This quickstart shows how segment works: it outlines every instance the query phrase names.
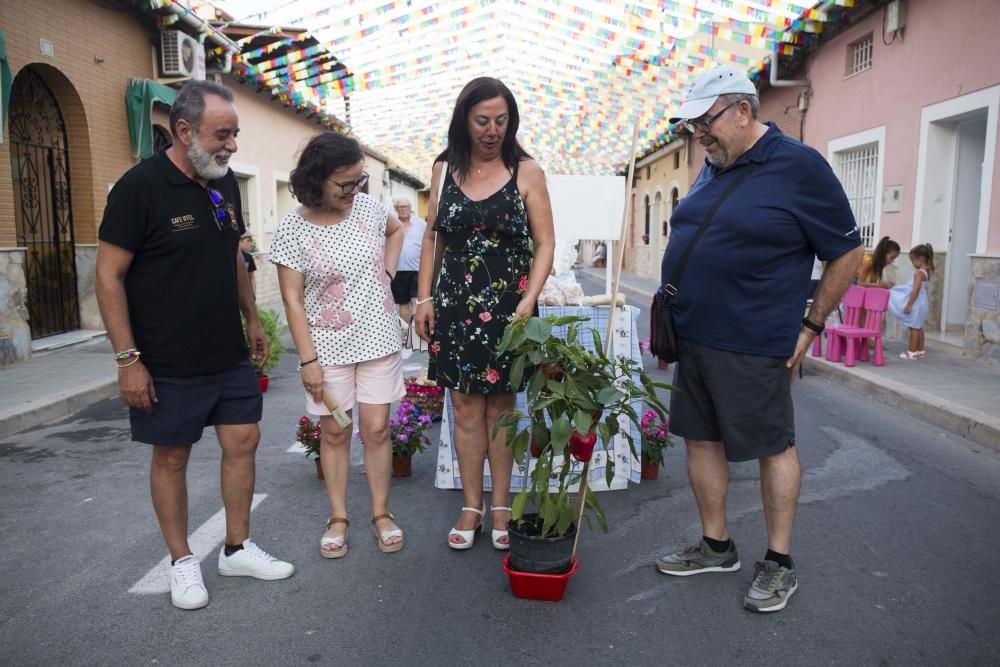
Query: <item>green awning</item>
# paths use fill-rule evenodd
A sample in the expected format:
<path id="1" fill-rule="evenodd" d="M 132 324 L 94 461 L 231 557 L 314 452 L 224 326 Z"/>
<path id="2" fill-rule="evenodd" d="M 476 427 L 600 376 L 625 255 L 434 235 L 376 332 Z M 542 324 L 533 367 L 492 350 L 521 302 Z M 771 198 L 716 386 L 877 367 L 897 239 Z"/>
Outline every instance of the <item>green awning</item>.
<path id="1" fill-rule="evenodd" d="M 153 153 L 153 146 L 151 112 L 153 103 L 158 101 L 169 106 L 173 104 L 177 96 L 177 90 L 147 79 L 133 78 L 129 81 L 126 97 L 126 102 L 132 157 L 145 159 L 151 157 Z"/>
<path id="2" fill-rule="evenodd" d="M 12 76 L 6 53 L 4 33 L 0 30 L 0 103 L 0 137 L 2 137 L 2 129 L 8 115 L 7 111 L 9 107 L 12 83 Z"/>

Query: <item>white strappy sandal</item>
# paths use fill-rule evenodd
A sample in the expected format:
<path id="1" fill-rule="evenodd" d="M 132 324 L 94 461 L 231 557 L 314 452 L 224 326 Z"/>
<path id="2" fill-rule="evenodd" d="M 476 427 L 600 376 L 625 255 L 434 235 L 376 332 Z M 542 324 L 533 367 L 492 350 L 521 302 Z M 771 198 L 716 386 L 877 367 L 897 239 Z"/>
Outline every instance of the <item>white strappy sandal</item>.
<path id="1" fill-rule="evenodd" d="M 462 507 L 462 511 L 468 511 L 479 515 L 479 521 L 476 527 L 471 530 L 459 530 L 453 527 L 449 532 L 448 546 L 455 550 L 465 550 L 469 549 L 473 546 L 476 532 L 484 532 L 485 526 L 483 519 L 485 512 L 485 502 L 482 509 L 465 506 Z M 462 538 L 464 542 L 459 544 L 453 543 L 450 539 L 454 534 Z"/>
<path id="2" fill-rule="evenodd" d="M 378 547 L 381 552 L 386 554 L 400 551 L 404 545 L 403 532 L 398 527 L 394 529 L 379 531 L 375 524 L 379 521 L 385 519 L 395 522 L 394 516 L 390 513 L 385 513 L 373 517 L 371 521 Z M 400 537 L 399 543 L 391 544 L 387 544 L 386 541 L 394 537 Z"/>
<path id="3" fill-rule="evenodd" d="M 500 550 L 509 550 L 509 543 L 502 543 L 498 541 L 505 536 L 509 538 L 507 530 L 502 530 L 492 529 L 492 542 L 495 549 Z M 512 507 L 500 506 L 491 506 L 491 513 L 497 511 L 512 511 Z"/>
<path id="4" fill-rule="evenodd" d="M 321 557 L 329 559 L 336 559 L 345 557 L 348 549 L 347 542 L 347 527 L 350 525 L 348 519 L 339 517 L 330 517 L 326 525 L 326 530 L 329 530 L 333 524 L 342 523 L 345 525 L 345 531 L 343 535 L 332 537 L 323 536 L 321 539 Z M 334 549 L 325 548 L 329 546 Z"/>

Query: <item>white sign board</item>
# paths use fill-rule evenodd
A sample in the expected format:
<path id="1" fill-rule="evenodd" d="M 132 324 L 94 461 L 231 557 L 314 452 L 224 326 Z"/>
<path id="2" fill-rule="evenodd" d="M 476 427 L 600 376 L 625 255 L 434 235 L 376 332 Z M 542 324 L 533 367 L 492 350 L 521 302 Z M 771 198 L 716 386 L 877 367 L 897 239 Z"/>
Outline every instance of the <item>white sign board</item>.
<path id="1" fill-rule="evenodd" d="M 625 178 L 621 176 L 595 176 L 551 175 L 546 178 L 551 201 L 556 239 L 572 240 L 587 239 L 600 240 L 618 240 L 620 232 L 625 202 Z"/>

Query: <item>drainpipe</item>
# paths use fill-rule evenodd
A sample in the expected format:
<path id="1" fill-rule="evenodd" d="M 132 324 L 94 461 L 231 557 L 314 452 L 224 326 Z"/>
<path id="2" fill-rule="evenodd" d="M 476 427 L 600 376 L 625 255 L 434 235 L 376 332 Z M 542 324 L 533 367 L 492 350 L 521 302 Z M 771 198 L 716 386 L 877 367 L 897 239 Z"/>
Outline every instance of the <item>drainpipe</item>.
<path id="1" fill-rule="evenodd" d="M 776 88 L 799 87 L 804 87 L 807 89 L 802 91 L 798 97 L 796 105 L 800 118 L 799 141 L 804 141 L 804 123 L 805 113 L 808 109 L 809 91 L 811 88 L 811 83 L 809 79 L 790 80 L 780 80 L 778 73 L 778 64 L 779 58 L 778 47 L 778 43 L 775 43 L 772 52 L 769 70 L 769 80 L 770 86 Z"/>

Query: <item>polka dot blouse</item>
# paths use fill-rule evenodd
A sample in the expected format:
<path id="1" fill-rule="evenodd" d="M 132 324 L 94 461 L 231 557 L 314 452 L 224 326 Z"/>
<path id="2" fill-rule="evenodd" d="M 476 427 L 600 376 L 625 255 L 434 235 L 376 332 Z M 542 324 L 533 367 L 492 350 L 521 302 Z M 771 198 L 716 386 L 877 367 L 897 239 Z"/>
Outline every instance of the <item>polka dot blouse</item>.
<path id="1" fill-rule="evenodd" d="M 270 253 L 270 261 L 303 274 L 305 309 L 312 339 L 322 366 L 351 364 L 382 357 L 400 351 L 402 344 L 401 328 L 384 263 L 384 251 L 387 211 L 380 203 L 361 192 L 355 198 L 349 217 L 335 225 L 321 226 L 306 221 L 294 210 L 281 220 L 273 238 Z"/>

